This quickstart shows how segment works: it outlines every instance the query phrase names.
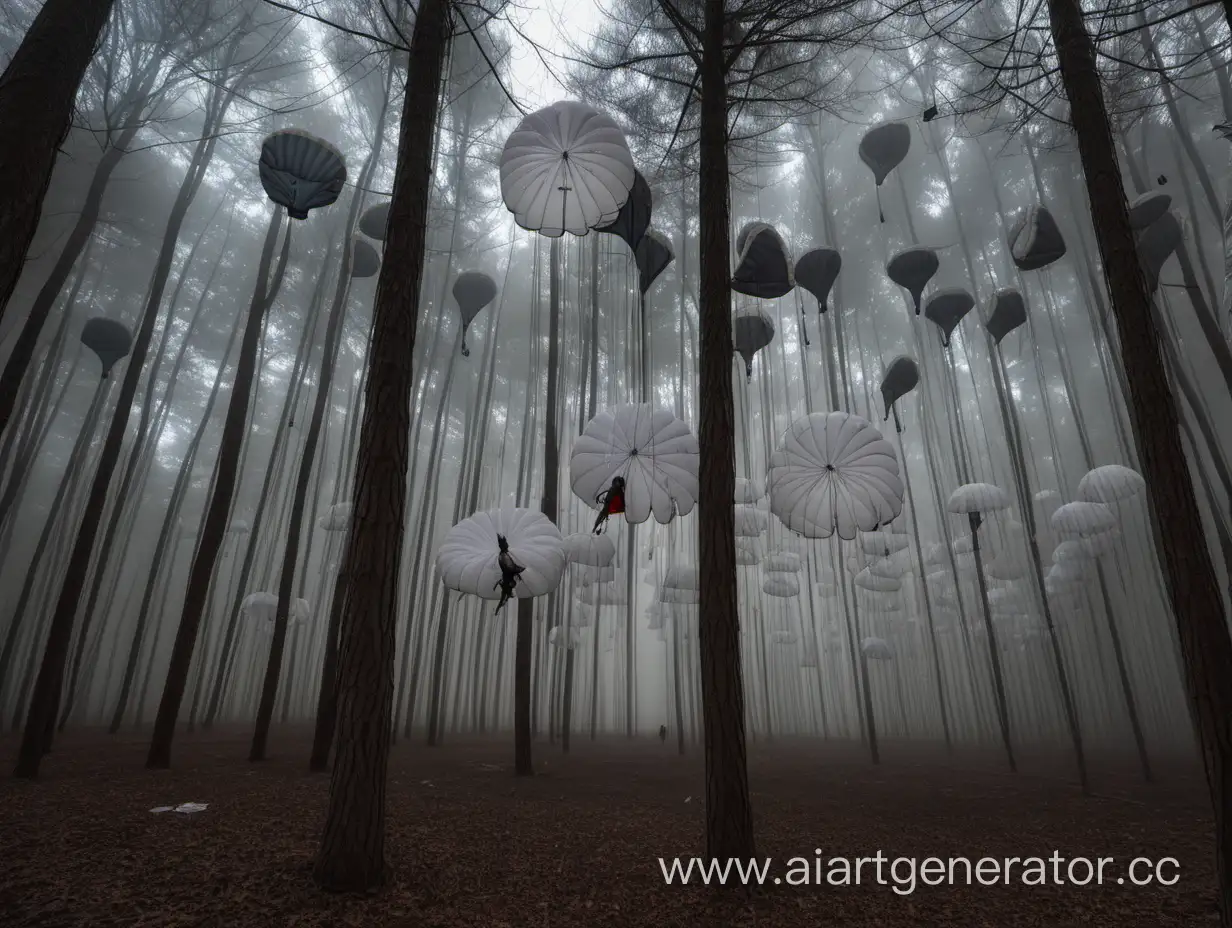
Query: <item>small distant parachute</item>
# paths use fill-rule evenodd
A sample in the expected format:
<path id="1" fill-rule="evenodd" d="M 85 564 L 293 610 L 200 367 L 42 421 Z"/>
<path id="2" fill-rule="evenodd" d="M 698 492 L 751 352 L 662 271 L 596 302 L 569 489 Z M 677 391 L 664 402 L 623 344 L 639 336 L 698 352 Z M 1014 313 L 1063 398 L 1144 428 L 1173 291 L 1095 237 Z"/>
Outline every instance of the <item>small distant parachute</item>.
<path id="1" fill-rule="evenodd" d="M 1175 211 L 1169 210 L 1153 223 L 1138 234 L 1137 250 L 1147 281 L 1149 291 L 1153 292 L 1158 288 L 1163 266 L 1184 240 L 1184 225 Z"/>
<path id="2" fill-rule="evenodd" d="M 616 235 L 625 241 L 631 250 L 635 250 L 650 226 L 652 210 L 652 194 L 649 186 L 642 174 L 635 169 L 633 185 L 628 198 L 615 220 L 608 224 L 597 227 L 595 231 Z"/>
<path id="3" fill-rule="evenodd" d="M 1135 230 L 1141 230 L 1148 227 L 1163 216 L 1171 208 L 1172 198 L 1170 194 L 1155 189 L 1142 194 L 1133 200 L 1128 207 L 1129 218 L 1131 227 Z"/>
<path id="4" fill-rule="evenodd" d="M 995 291 L 990 301 L 990 310 L 988 319 L 984 326 L 998 346 L 1007 335 L 1026 322 L 1027 316 L 1025 301 L 1021 293 L 1015 288 L 1004 288 Z"/>
<path id="5" fill-rule="evenodd" d="M 87 321 L 83 327 L 80 337 L 82 344 L 96 354 L 102 366 L 101 378 L 106 379 L 114 365 L 129 354 L 131 349 L 132 337 L 129 329 L 120 322 L 102 317 L 93 317 Z"/>
<path id="6" fill-rule="evenodd" d="M 597 497 L 611 486 L 614 477 L 619 476 L 625 479 L 625 517 L 630 524 L 645 522 L 652 514 L 657 522 L 664 525 L 677 515 L 685 515 L 693 509 L 698 493 L 699 444 L 688 425 L 665 410 L 655 410 L 648 404 L 626 404 L 598 413 L 573 445 L 569 466 L 571 486 L 575 494 L 591 509 L 599 509 Z"/>
<path id="7" fill-rule="evenodd" d="M 646 231 L 639 241 L 635 249 L 635 261 L 638 269 L 640 293 L 644 296 L 659 276 L 669 265 L 675 256 L 669 241 L 654 229 Z"/>
<path id="8" fill-rule="evenodd" d="M 380 268 L 380 258 L 375 248 L 362 239 L 356 237 L 353 242 L 351 273 L 351 278 L 362 279 L 376 276 Z"/>
<path id="9" fill-rule="evenodd" d="M 387 201 L 368 208 L 361 216 L 359 223 L 359 228 L 362 233 L 375 240 L 383 242 L 386 236 L 389 216 L 390 203 Z"/>
<path id="10" fill-rule="evenodd" d="M 867 420 L 845 412 L 814 413 L 797 419 L 786 432 L 780 446 L 771 457 L 767 480 L 772 511 L 788 529 L 810 538 L 827 538 L 837 532 L 844 541 L 855 539 L 857 531 L 872 531 L 896 518 L 902 511 L 904 489 L 893 448 Z"/>
<path id="11" fill-rule="evenodd" d="M 1005 491 L 994 485 L 986 483 L 970 483 L 958 487 L 951 494 L 947 502 L 947 511 L 956 514 L 976 514 L 1004 510 L 1010 506 L 1009 499 Z"/>
<path id="12" fill-rule="evenodd" d="M 943 345 L 949 347 L 953 332 L 974 306 L 974 299 L 966 290 L 959 288 L 947 288 L 938 291 L 930 297 L 924 309 L 924 316 L 937 325 L 941 332 Z"/>
<path id="13" fill-rule="evenodd" d="M 734 510 L 734 517 L 735 535 L 738 537 L 755 538 L 768 529 L 768 515 L 762 510 L 749 505 L 735 505 Z"/>
<path id="14" fill-rule="evenodd" d="M 797 553 L 780 551 L 767 555 L 762 561 L 762 566 L 768 573 L 797 573 L 803 569 L 803 563 L 801 558 Z"/>
<path id="15" fill-rule="evenodd" d="M 799 595 L 800 587 L 797 577 L 793 574 L 770 572 L 763 578 L 762 589 L 763 593 L 779 598 L 791 598 Z"/>
<path id="16" fill-rule="evenodd" d="M 586 532 L 568 535 L 563 540 L 567 560 L 571 563 L 597 568 L 605 568 L 612 564 L 616 555 L 616 545 L 608 535 L 598 535 Z M 605 577 L 602 579 L 613 579 L 613 577 Z"/>
<path id="17" fill-rule="evenodd" d="M 738 261 L 731 282 L 731 288 L 736 292 L 752 297 L 770 299 L 781 297 L 791 291 L 795 285 L 792 263 L 785 242 L 774 227 L 766 223 L 754 221 L 746 224 L 737 237 Z"/>
<path id="18" fill-rule="evenodd" d="M 499 536 L 505 537 L 515 562 L 525 568 L 514 589 L 515 598 L 528 598 L 552 592 L 558 587 L 566 564 L 566 554 L 561 535 L 555 524 L 537 510 L 510 507 L 479 512 L 452 527 L 437 552 L 436 567 L 442 581 L 447 588 L 491 600 L 500 599 Z"/>
<path id="19" fill-rule="evenodd" d="M 286 209 L 290 219 L 306 220 L 310 210 L 332 204 L 341 193 L 347 174 L 343 157 L 333 145 L 302 131 L 290 129 L 272 133 L 263 141 L 259 164 L 259 172 L 262 185 L 270 199 Z"/>
<path id="20" fill-rule="evenodd" d="M 921 298 L 924 290 L 939 268 L 939 260 L 934 250 L 924 247 L 912 247 L 896 254 L 887 262 L 886 269 L 887 276 L 896 284 L 908 290 L 911 294 L 916 315 L 921 313 Z"/>
<path id="21" fill-rule="evenodd" d="M 1097 502 L 1078 501 L 1065 504 L 1057 509 L 1051 516 L 1050 525 L 1057 535 L 1086 537 L 1114 530 L 1117 524 L 1117 519 L 1110 507 L 1103 503 Z"/>
<path id="22" fill-rule="evenodd" d="M 462 344 L 461 351 L 463 356 L 469 357 L 470 353 L 466 343 L 466 333 L 471 322 L 480 311 L 490 303 L 497 296 L 497 286 L 492 278 L 485 273 L 477 271 L 465 271 L 458 276 L 453 285 L 452 294 L 459 307 L 462 320 Z"/>
<path id="23" fill-rule="evenodd" d="M 1026 271 L 1041 269 L 1055 262 L 1066 254 L 1066 245 L 1054 218 L 1045 206 L 1037 205 L 1029 208 L 1020 216 L 1013 226 L 1008 237 L 1012 257 L 1018 269 Z"/>
<path id="24" fill-rule="evenodd" d="M 892 360 L 886 369 L 880 386 L 880 390 L 885 408 L 885 421 L 889 419 L 895 403 L 918 385 L 919 379 L 919 371 L 916 362 L 908 356 L 900 355 Z"/>
<path id="25" fill-rule="evenodd" d="M 818 247 L 805 252 L 796 263 L 794 274 L 795 282 L 814 296 L 818 303 L 818 311 L 823 314 L 828 311 L 828 297 L 841 269 L 842 261 L 840 253 L 836 249 L 825 247 Z"/>
<path id="26" fill-rule="evenodd" d="M 904 160 L 910 148 L 911 136 L 909 127 L 905 123 L 890 122 L 881 124 L 866 132 L 859 143 L 858 153 L 861 160 L 873 173 L 877 189 L 880 221 L 884 223 L 885 218 L 880 206 L 879 189 L 888 175 Z"/>
<path id="27" fill-rule="evenodd" d="M 579 101 L 560 101 L 525 116 L 506 141 L 499 165 L 500 184 L 503 200 L 520 227 L 551 237 L 560 237 L 566 231 L 578 236 L 616 221 L 634 186 L 635 168 L 623 131 L 609 116 Z"/>
<path id="28" fill-rule="evenodd" d="M 1077 494 L 1080 501 L 1097 502 L 1112 505 L 1122 499 L 1133 497 L 1144 491 L 1146 487 L 1145 479 L 1136 471 L 1122 465 L 1111 464 L 1097 467 L 1087 472 L 1079 482 Z"/>
<path id="29" fill-rule="evenodd" d="M 734 503 L 754 503 L 763 498 L 765 494 L 764 484 L 760 481 L 749 478 L 737 477 L 735 481 Z"/>
<path id="30" fill-rule="evenodd" d="M 764 311 L 756 309 L 743 309 L 736 312 L 733 321 L 733 346 L 745 361 L 747 380 L 751 382 L 753 359 L 758 351 L 770 344 L 775 334 L 775 326 L 769 315 Z"/>
<path id="31" fill-rule="evenodd" d="M 319 518 L 318 524 L 321 529 L 328 532 L 344 532 L 349 528 L 352 511 L 352 504 L 348 501 L 344 501 L 329 506 Z"/>
<path id="32" fill-rule="evenodd" d="M 883 661 L 887 661 L 893 659 L 893 652 L 889 644 L 881 638 L 870 637 L 864 639 L 861 644 L 861 650 L 863 654 L 867 659 Z"/>

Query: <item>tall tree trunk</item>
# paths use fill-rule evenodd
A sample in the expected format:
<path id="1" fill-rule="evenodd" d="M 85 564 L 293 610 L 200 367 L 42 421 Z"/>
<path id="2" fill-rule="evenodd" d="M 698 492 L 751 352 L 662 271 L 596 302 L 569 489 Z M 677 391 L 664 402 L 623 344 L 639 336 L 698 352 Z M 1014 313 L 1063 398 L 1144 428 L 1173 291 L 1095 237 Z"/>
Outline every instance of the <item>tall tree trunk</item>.
<path id="1" fill-rule="evenodd" d="M 147 768 L 169 768 L 171 747 L 211 579 L 222 544 L 237 477 L 237 468 L 256 368 L 256 357 L 266 312 L 275 295 L 269 289 L 270 269 L 282 214 L 281 207 L 274 207 L 261 254 L 218 453 L 217 478 L 209 499 L 198 549 L 194 554 L 179 625 L 173 647 L 147 760 Z M 283 254 L 289 248 L 290 228 L 289 224 Z"/>
<path id="2" fill-rule="evenodd" d="M 1081 155 L 1104 272 L 1116 319 L 1149 500 L 1158 520 L 1167 587 L 1185 663 L 1187 687 L 1192 704 L 1214 811 L 1221 925 L 1232 925 L 1232 736 L 1226 722 L 1232 715 L 1232 648 L 1215 570 L 1208 550 L 1190 470 L 1180 436 L 1177 405 L 1166 375 L 1159 344 L 1166 335 L 1157 330 L 1136 249 L 1092 42 L 1078 0 L 1049 0 L 1051 29 Z"/>
<path id="3" fill-rule="evenodd" d="M 0 126 L 6 127 L 4 146 L 0 146 L 0 174 L 10 183 L 0 207 L 0 313 L 2 317 L 18 281 L 41 214 L 42 203 L 50 183 L 59 147 L 68 134 L 80 82 L 93 56 L 99 38 L 115 0 L 46 0 L 0 78 Z"/>
<path id="4" fill-rule="evenodd" d="M 447 0 L 420 0 L 412 39 L 386 250 L 402 259 L 382 266 L 373 313 L 373 333 L 346 557 L 348 590 L 340 627 L 336 720 L 338 740 L 324 831 L 314 870 L 315 880 L 327 890 L 368 891 L 385 881 L 385 797 L 392 708 L 398 578 L 403 542 L 412 373 L 409 361 L 414 347 L 431 186 L 432 140 L 439 107 L 441 77 L 450 34 L 450 12 Z"/>
<path id="5" fill-rule="evenodd" d="M 727 89 L 723 58 L 725 14 L 723 4 L 706 3 L 703 33 L 701 75 L 699 340 L 699 458 L 698 543 L 700 578 L 699 634 L 706 777 L 706 855 L 712 858 L 753 857 L 755 852 L 745 749 L 745 713 L 737 600 L 733 505 L 735 468 L 733 428 L 731 300 L 729 286 L 729 186 L 727 144 Z"/>
<path id="6" fill-rule="evenodd" d="M 58 707 L 74 623 L 89 570 L 92 553 L 123 444 L 129 417 L 173 262 L 183 221 L 196 195 L 213 154 L 218 136 L 210 130 L 212 120 L 207 119 L 206 134 L 198 143 L 168 220 L 139 327 L 127 360 L 125 375 L 71 552 L 52 619 L 22 741 L 17 770 L 19 776 L 36 777 L 42 753 L 48 749 Z M 111 520 L 105 533 L 97 570 L 102 573 L 119 521 L 118 517 L 137 467 L 129 466 L 124 472 L 116 502 L 117 517 Z M 134 457 L 143 442 L 152 410 L 147 402 L 143 408 L 133 448 Z M 216 96 L 211 105 L 211 117 L 226 110 Z M 167 327 L 172 323 L 173 307 L 168 309 Z"/>

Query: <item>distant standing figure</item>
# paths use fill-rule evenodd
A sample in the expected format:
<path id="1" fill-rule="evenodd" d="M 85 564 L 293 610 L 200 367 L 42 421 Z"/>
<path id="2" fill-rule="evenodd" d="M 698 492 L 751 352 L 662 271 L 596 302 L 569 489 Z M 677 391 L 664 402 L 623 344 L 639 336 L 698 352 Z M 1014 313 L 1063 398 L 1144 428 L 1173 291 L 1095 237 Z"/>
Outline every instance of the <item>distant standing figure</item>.
<path id="1" fill-rule="evenodd" d="M 666 725 L 661 725 L 659 731 L 659 735 L 661 742 L 665 742 L 667 734 L 667 729 Z"/>

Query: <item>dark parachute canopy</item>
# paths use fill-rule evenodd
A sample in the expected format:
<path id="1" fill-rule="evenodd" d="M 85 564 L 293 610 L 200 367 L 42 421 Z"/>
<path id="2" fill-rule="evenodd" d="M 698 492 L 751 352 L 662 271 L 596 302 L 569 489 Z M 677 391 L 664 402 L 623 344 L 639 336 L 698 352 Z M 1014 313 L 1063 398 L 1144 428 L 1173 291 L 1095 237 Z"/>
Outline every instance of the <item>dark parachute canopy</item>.
<path id="1" fill-rule="evenodd" d="M 765 223 L 753 221 L 743 227 L 737 237 L 738 263 L 730 284 L 734 291 L 752 297 L 770 299 L 781 297 L 791 291 L 795 285 L 791 263 L 784 240 L 773 227 Z"/>
<path id="2" fill-rule="evenodd" d="M 880 188 L 889 173 L 902 162 L 909 150 L 911 138 L 910 130 L 905 123 L 890 122 L 881 124 L 871 129 L 862 137 L 858 151 L 859 157 L 874 174 L 880 221 L 884 224 L 885 220 L 880 201 Z"/>
<path id="3" fill-rule="evenodd" d="M 909 127 L 905 123 L 890 122 L 878 125 L 866 132 L 859 144 L 859 157 L 873 172 L 877 187 L 881 186 L 889 173 L 901 163 L 909 151 L 911 139 Z"/>
<path id="4" fill-rule="evenodd" d="M 770 344 L 775 334 L 775 326 L 768 314 L 760 310 L 747 310 L 736 313 L 733 322 L 733 343 L 735 350 L 744 358 L 747 379 L 751 381 L 753 359 L 758 351 Z"/>
<path id="5" fill-rule="evenodd" d="M 1013 288 L 1004 288 L 996 291 L 990 301 L 991 307 L 989 317 L 985 326 L 995 343 L 999 345 L 1005 336 L 1027 321 L 1027 313 L 1024 298 L 1018 290 Z"/>
<path id="6" fill-rule="evenodd" d="M 369 237 L 381 242 L 385 239 L 388 222 L 390 203 L 386 202 L 369 207 L 362 215 L 359 221 L 359 230 Z"/>
<path id="7" fill-rule="evenodd" d="M 340 194 L 347 175 L 343 156 L 331 144 L 299 130 L 281 130 L 270 135 L 263 142 L 259 165 L 260 180 L 269 198 L 286 209 L 290 218 L 302 220 L 307 218 L 310 209 L 331 205 Z"/>
<path id="8" fill-rule="evenodd" d="M 462 320 L 462 355 L 468 357 L 470 353 L 466 343 L 466 333 L 470 323 L 480 311 L 494 299 L 497 293 L 497 286 L 491 277 L 485 273 L 477 271 L 468 271 L 460 273 L 452 288 L 453 296 L 459 307 Z"/>
<path id="9" fill-rule="evenodd" d="M 1025 271 L 1041 269 L 1060 259 L 1066 252 L 1066 245 L 1054 218 L 1045 207 L 1038 205 L 1028 208 L 1016 221 L 1009 234 L 1008 241 L 1014 262 L 1019 269 Z"/>
<path id="10" fill-rule="evenodd" d="M 599 232 L 614 234 L 623 239 L 629 246 L 631 250 L 635 250 L 649 228 L 652 210 L 652 193 L 642 174 L 635 170 L 633 186 L 629 196 L 616 219 L 609 224 L 595 228 Z"/>
<path id="11" fill-rule="evenodd" d="M 1128 207 L 1130 224 L 1133 229 L 1138 230 L 1147 228 L 1164 215 L 1170 208 L 1172 201 L 1171 195 L 1162 191 L 1154 190 L 1140 195 L 1131 202 Z"/>
<path id="12" fill-rule="evenodd" d="M 670 242 L 655 230 L 647 229 L 635 248 L 634 254 L 639 274 L 639 287 L 642 297 L 646 294 L 655 281 L 673 260 L 674 255 Z"/>
<path id="13" fill-rule="evenodd" d="M 362 239 L 355 237 L 353 243 L 353 256 L 351 274 L 352 278 L 368 278 L 376 275 L 380 268 L 380 258 L 375 248 Z"/>
<path id="14" fill-rule="evenodd" d="M 95 353 L 99 358 L 102 365 L 102 377 L 107 378 L 114 364 L 128 355 L 131 348 L 132 336 L 127 327 L 117 321 L 101 317 L 93 317 L 86 322 L 82 330 L 80 338 L 83 345 Z"/>
<path id="15" fill-rule="evenodd" d="M 1181 220 L 1174 211 L 1169 210 L 1138 234 L 1137 249 L 1150 292 L 1154 292 L 1158 287 L 1163 266 L 1167 260 L 1180 245 L 1184 236 L 1184 227 Z"/>
<path id="16" fill-rule="evenodd" d="M 911 293 L 916 315 L 921 313 L 921 297 L 924 289 L 939 269 L 939 260 L 935 251 L 927 247 L 917 246 L 905 250 L 893 256 L 886 265 L 886 273 L 891 280 Z"/>
<path id="17" fill-rule="evenodd" d="M 817 299 L 819 312 L 824 314 L 828 309 L 828 297 L 840 271 L 842 262 L 840 253 L 835 249 L 827 247 L 818 247 L 805 252 L 796 263 L 794 274 L 796 283 L 812 294 Z"/>
<path id="18" fill-rule="evenodd" d="M 888 419 L 896 402 L 916 387 L 919 381 L 919 371 L 916 362 L 908 356 L 900 355 L 892 360 L 886 369 L 880 387 L 885 409 L 885 417 L 884 421 Z"/>
<path id="19" fill-rule="evenodd" d="M 924 316 L 938 326 L 942 333 L 943 345 L 949 346 L 952 333 L 961 321 L 974 306 L 974 299 L 966 290 L 959 288 L 946 288 L 934 293 L 927 302 L 924 309 Z"/>

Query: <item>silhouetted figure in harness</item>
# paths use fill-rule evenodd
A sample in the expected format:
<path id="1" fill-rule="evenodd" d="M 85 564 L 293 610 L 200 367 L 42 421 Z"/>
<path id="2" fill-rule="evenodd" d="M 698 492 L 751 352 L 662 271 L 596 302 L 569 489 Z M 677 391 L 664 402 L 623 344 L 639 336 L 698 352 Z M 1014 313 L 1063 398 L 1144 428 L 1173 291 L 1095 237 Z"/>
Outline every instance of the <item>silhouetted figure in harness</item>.
<path id="1" fill-rule="evenodd" d="M 517 563 L 509 550 L 507 539 L 502 535 L 497 534 L 499 549 L 498 562 L 501 572 L 501 578 L 493 587 L 501 589 L 501 596 L 496 611 L 499 613 L 509 599 L 513 597 L 516 585 L 525 568 Z"/>
<path id="2" fill-rule="evenodd" d="M 596 498 L 596 502 L 600 504 L 600 511 L 594 526 L 593 534 L 600 534 L 608 519 L 611 515 L 625 513 L 625 479 L 620 476 L 615 476 L 609 488 L 601 493 Z"/>
<path id="3" fill-rule="evenodd" d="M 661 743 L 665 742 L 667 734 L 667 729 L 666 725 L 661 725 L 659 731 L 659 735 Z"/>

